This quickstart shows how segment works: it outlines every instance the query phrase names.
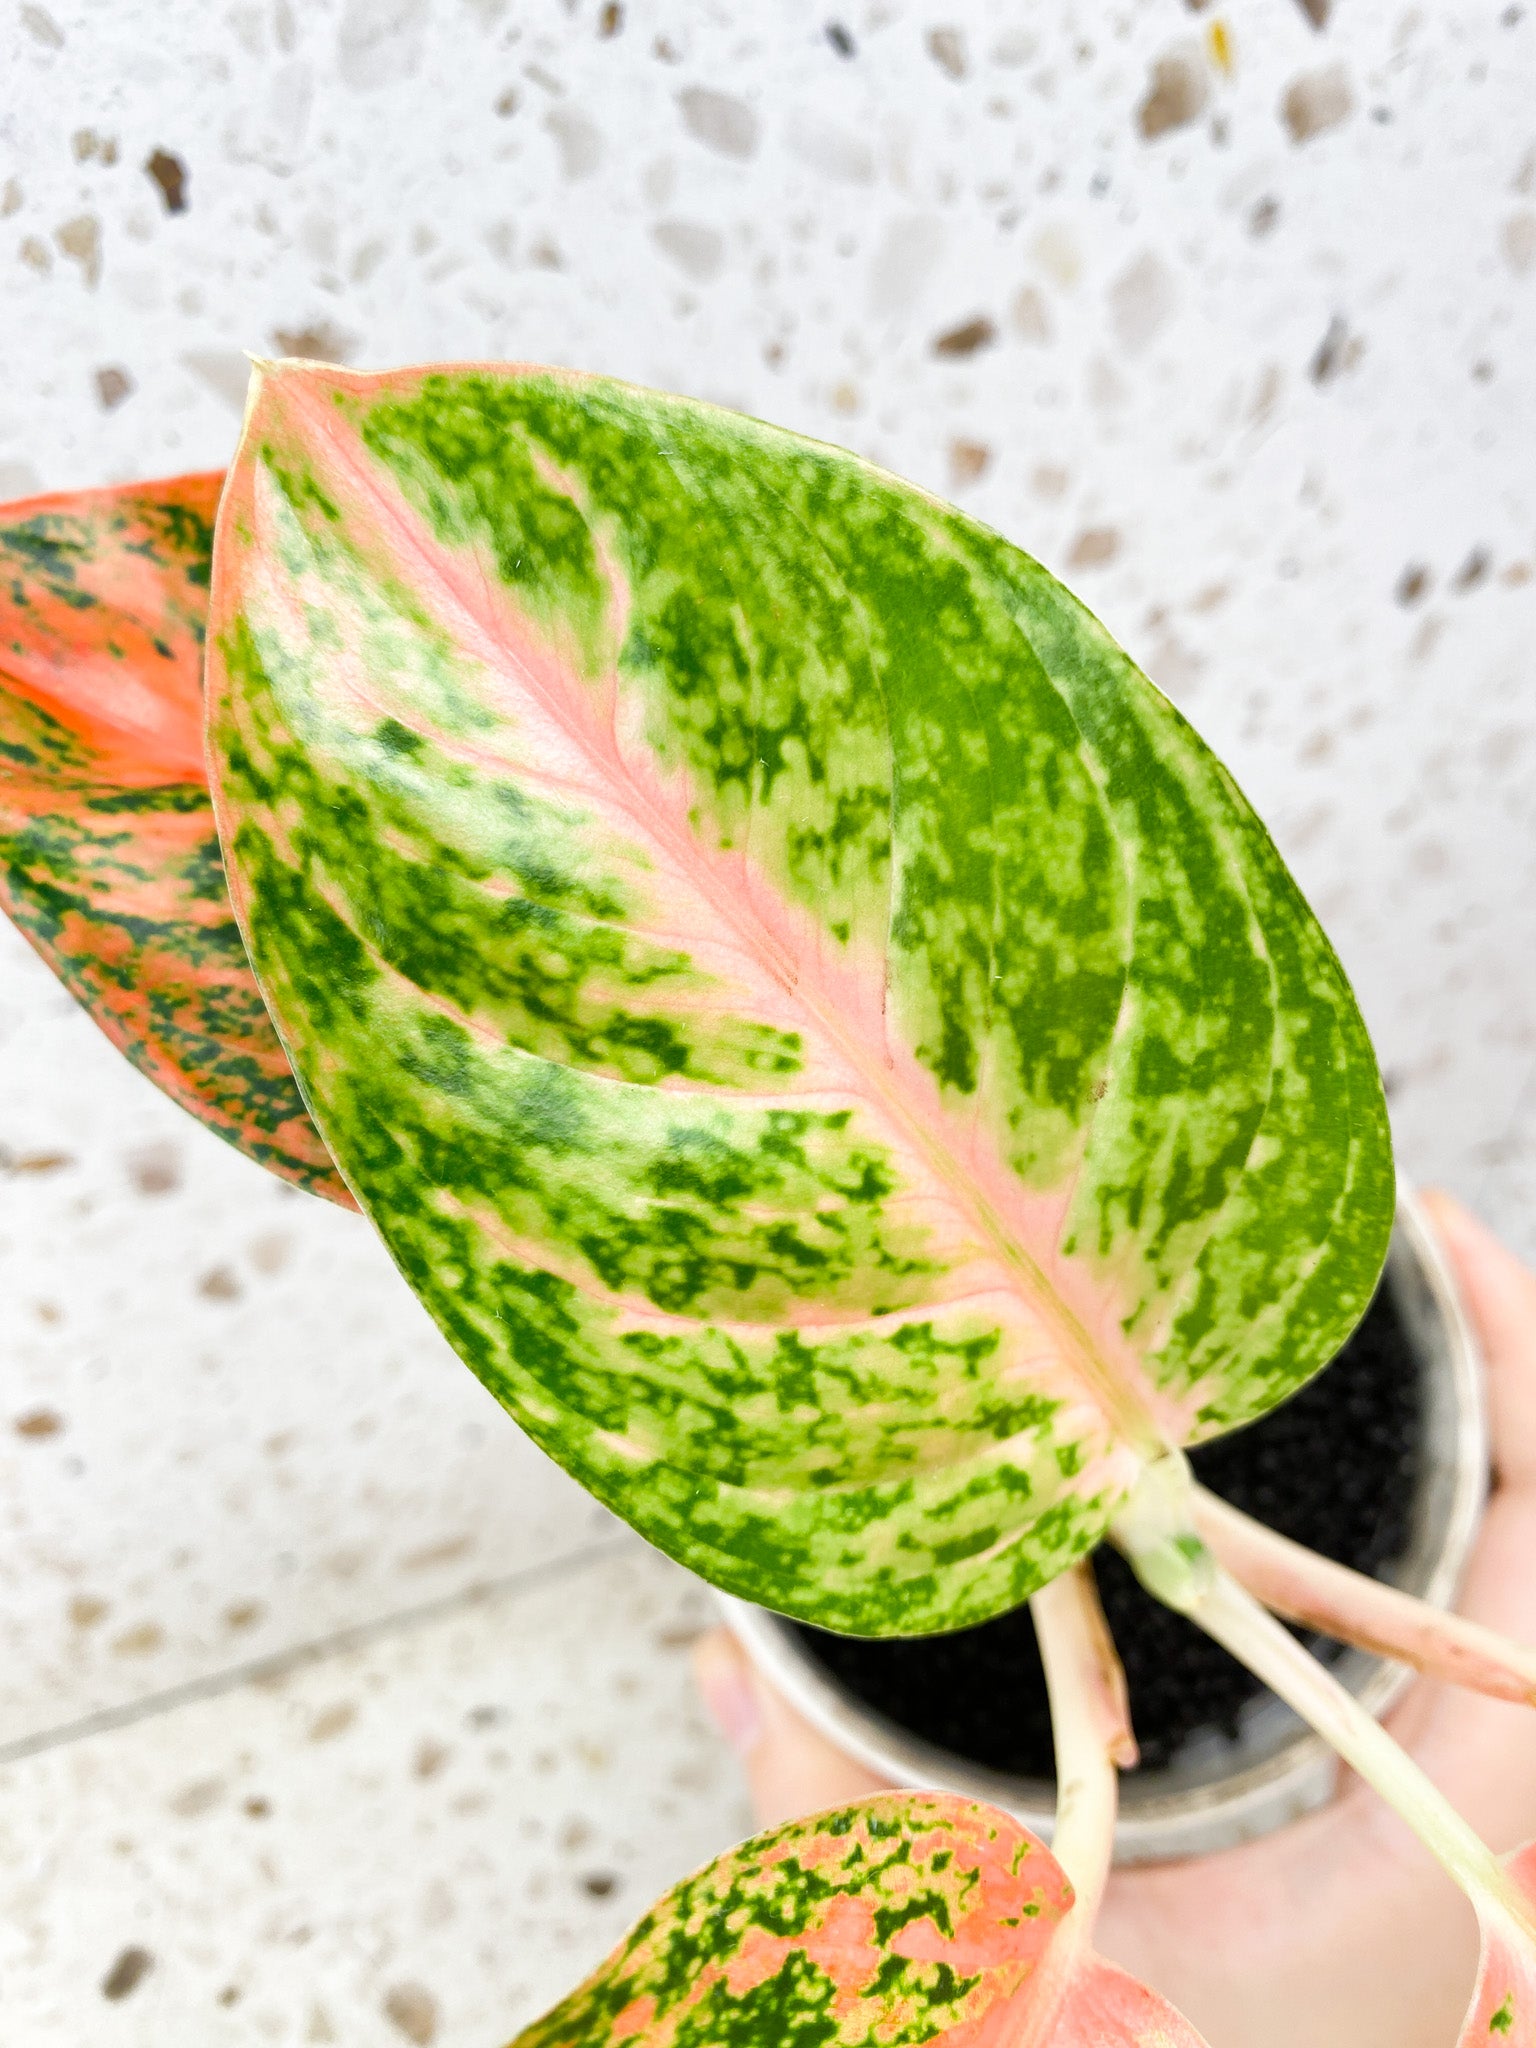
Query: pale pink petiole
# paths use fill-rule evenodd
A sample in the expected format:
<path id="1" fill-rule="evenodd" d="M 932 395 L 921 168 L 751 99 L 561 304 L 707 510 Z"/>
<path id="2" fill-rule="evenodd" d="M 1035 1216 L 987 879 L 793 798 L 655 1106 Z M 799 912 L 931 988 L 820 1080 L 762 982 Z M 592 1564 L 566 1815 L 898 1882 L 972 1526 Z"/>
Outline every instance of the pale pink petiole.
<path id="1" fill-rule="evenodd" d="M 1255 1522 L 1197 1485 L 1191 1494 L 1194 1525 L 1222 1566 L 1266 1607 L 1304 1626 L 1404 1663 L 1444 1681 L 1497 1697 L 1536 1705 L 1536 1652 L 1476 1623 L 1432 1607 L 1406 1593 L 1328 1560 Z"/>
<path id="2" fill-rule="evenodd" d="M 1207 2048 L 1200 2036 L 1166 2000 L 1093 1951 L 1093 1933 L 1113 1857 L 1118 1794 L 1117 1769 L 1136 1762 L 1125 1681 L 1089 1566 L 1083 1561 L 1034 1594 L 1030 1603 L 1048 1684 L 1057 1770 L 1057 1809 L 1052 1851 L 1073 1886 L 1074 1906 L 1059 1927 L 1034 1985 L 1035 1995 L 1013 2032 L 999 2039 L 993 2048 Z"/>
<path id="3" fill-rule="evenodd" d="M 1352 1694 L 1231 1576 L 1216 1565 L 1208 1589 L 1186 1612 L 1295 1710 L 1399 1813 L 1483 1914 L 1491 1914 L 1521 1929 L 1527 1940 L 1536 1940 L 1536 1916 L 1497 1858 L 1411 1758 Z"/>
<path id="4" fill-rule="evenodd" d="M 1051 1713 L 1057 1784 L 1052 1852 L 1071 1882 L 1075 1901 L 1041 1969 L 1035 1997 L 1005 2048 L 1044 2048 L 1057 2041 L 1070 2001 L 1094 1966 L 1092 1937 L 1112 1858 L 1118 1799 L 1117 1762 L 1134 1763 L 1136 1751 L 1129 1721 L 1126 1684 L 1088 1563 L 1080 1561 L 1031 1596 L 1030 1607 L 1045 1673 Z"/>
<path id="5" fill-rule="evenodd" d="M 1360 1703 L 1221 1563 L 1197 1527 L 1197 1495 L 1186 1459 L 1174 1452 L 1147 1469 L 1114 1526 L 1114 1536 L 1149 1592 L 1193 1620 L 1293 1708 L 1397 1812 L 1469 1897 L 1484 1924 L 1506 1926 L 1523 1945 L 1536 1944 L 1536 1912 L 1498 1859 L 1412 1759 Z"/>
<path id="6" fill-rule="evenodd" d="M 1035 1593 L 1030 1603 L 1045 1672 L 1051 1711 L 1057 1775 L 1056 1825 L 1051 1848 L 1072 1882 L 1077 1899 L 1076 1928 L 1081 1944 L 1089 1941 L 1112 1857 L 1118 1797 L 1117 1769 L 1134 1765 L 1137 1753 L 1130 1723 L 1125 1678 L 1101 1607 L 1090 1566 L 1080 1562 Z"/>

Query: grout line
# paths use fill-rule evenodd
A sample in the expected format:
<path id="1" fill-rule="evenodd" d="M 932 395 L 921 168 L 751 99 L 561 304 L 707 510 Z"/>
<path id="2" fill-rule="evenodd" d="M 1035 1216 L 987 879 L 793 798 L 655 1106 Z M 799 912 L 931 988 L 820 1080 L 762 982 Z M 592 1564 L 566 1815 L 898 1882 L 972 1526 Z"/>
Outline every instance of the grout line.
<path id="1" fill-rule="evenodd" d="M 628 1532 L 599 1540 L 543 1565 L 532 1566 L 244 1663 L 94 1714 L 0 1745 L 0 1769 L 60 1747 L 98 1736 L 290 1671 L 460 1611 L 490 1603 L 506 1595 L 529 1592 L 580 1573 L 634 1547 Z"/>

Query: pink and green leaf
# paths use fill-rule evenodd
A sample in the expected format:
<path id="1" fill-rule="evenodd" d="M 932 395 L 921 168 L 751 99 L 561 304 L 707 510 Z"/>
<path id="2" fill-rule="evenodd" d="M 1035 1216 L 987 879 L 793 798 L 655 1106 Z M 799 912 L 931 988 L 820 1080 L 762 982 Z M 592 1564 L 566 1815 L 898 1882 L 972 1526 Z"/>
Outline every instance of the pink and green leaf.
<path id="1" fill-rule="evenodd" d="M 230 884 L 260 982 L 327 1143 L 406 1274 L 462 1355 L 542 1445 L 660 1546 L 734 1593 L 854 1633 L 923 1633 L 1008 1609 L 1095 1543 L 1149 1456 L 1261 1413 L 1333 1354 L 1369 1298 L 1392 1220 L 1391 1160 L 1376 1065 L 1342 973 L 1259 823 L 1189 727 L 1060 586 L 997 535 L 850 456 L 706 407 L 568 374 L 492 367 L 365 375 L 283 364 L 263 375 L 220 514 L 209 669 L 210 757 Z"/>
<path id="2" fill-rule="evenodd" d="M 1503 1868 L 1528 1919 L 1519 1925 L 1494 1902 L 1479 1905 L 1482 1949 L 1478 1980 L 1457 2048 L 1536 2048 L 1536 1843 L 1529 1844 L 1504 1859 Z"/>
<path id="3" fill-rule="evenodd" d="M 739 1846 L 674 1888 L 648 1912 L 604 1964 L 556 2008 L 517 2036 L 511 2048 L 863 2048 L 1046 2048 L 1201 2048 L 1198 2039 L 1161 2000 L 1094 1959 L 1063 1989 L 1057 1938 L 1072 1909 L 1071 1887 L 1047 1848 L 998 1809 L 940 1795 L 892 1794 L 773 1829 Z"/>
<path id="4" fill-rule="evenodd" d="M 1203 2037 L 1166 1999 L 1103 1958 L 1090 1954 L 1074 1969 L 1055 2029 L 1043 2038 L 1050 2048 L 1207 2048 Z"/>
<path id="5" fill-rule="evenodd" d="M 157 1085 L 224 1137 L 285 1177 L 344 1202 L 351 1201 L 311 1121 L 259 994 L 228 899 L 203 759 L 202 667 L 213 523 L 223 476 L 206 473 L 157 483 L 40 498 L 0 508 L 0 904 L 107 1035 Z"/>

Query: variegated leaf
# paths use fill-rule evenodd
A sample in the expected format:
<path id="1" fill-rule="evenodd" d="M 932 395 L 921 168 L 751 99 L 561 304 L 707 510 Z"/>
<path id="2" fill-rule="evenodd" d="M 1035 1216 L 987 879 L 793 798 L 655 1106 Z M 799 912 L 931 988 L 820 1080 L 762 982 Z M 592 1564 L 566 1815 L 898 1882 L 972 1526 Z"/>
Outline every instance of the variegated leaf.
<path id="1" fill-rule="evenodd" d="M 40 498 L 0 508 L 0 904 L 109 1037 L 161 1088 L 224 1137 L 291 1181 L 350 1202 L 301 1100 L 256 986 L 228 900 L 203 764 L 202 666 L 213 520 L 223 475 L 205 474 L 134 486 Z"/>
<path id="2" fill-rule="evenodd" d="M 1070 1961 L 1062 1936 L 1073 1908 L 1071 1885 L 1046 1846 L 1001 1810 L 944 1795 L 894 1793 L 774 1828 L 742 1844 L 675 1887 L 646 1914 L 607 1961 L 555 2009 L 518 2035 L 509 2048 L 860 2048 L 1201 2048 L 1201 2039 L 1166 2002 L 1091 1953 Z"/>
<path id="3" fill-rule="evenodd" d="M 1023 2039 L 1038 2002 L 1054 2006 L 1060 1994 L 1044 1962 L 1071 1903 L 1071 1888 L 1046 1847 L 1001 1811 L 948 1796 L 894 1794 L 775 1828 L 746 1842 L 675 1887 L 646 1914 L 606 1963 L 554 2010 L 518 2035 L 510 2048 L 771 2048 L 916 2047 L 934 2041 L 956 2048 L 1005 2048 Z"/>
<path id="4" fill-rule="evenodd" d="M 1097 1955 L 1089 1954 L 1073 1973 L 1059 2019 L 1047 2038 L 1049 2048 L 1207 2048 L 1204 2039 L 1184 2017 L 1160 1995 Z"/>
<path id="5" fill-rule="evenodd" d="M 1260 825 L 1191 729 L 1057 583 L 995 534 L 848 455 L 707 407 L 562 373 L 486 368 L 362 375 L 285 363 L 262 376 L 220 515 L 209 675 L 214 788 L 233 891 L 260 981 L 330 1148 L 414 1286 L 462 1354 L 542 1445 L 662 1547 L 732 1591 L 845 1631 L 923 1633 L 1007 1609 L 1096 1541 L 1148 1456 L 1262 1412 L 1333 1353 L 1369 1297 L 1391 1225 L 1391 1164 L 1378 1076 L 1348 985 Z"/>
<path id="6" fill-rule="evenodd" d="M 1530 1918 L 1524 1927 L 1513 1925 L 1495 1905 L 1479 1906 L 1482 1949 L 1478 1981 L 1457 2048 L 1536 2048 L 1536 1899 L 1536 1843 L 1530 1843 L 1503 1860 L 1504 1867 Z"/>

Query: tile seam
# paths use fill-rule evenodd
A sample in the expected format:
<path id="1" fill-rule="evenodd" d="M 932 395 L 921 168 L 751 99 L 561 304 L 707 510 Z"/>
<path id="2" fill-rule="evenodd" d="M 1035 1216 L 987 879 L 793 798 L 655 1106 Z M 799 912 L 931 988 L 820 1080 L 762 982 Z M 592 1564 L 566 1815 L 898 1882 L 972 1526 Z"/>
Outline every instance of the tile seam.
<path id="1" fill-rule="evenodd" d="M 626 1532 L 606 1537 L 540 1565 L 531 1566 L 271 1653 L 76 1719 L 0 1744 L 0 1771 L 44 1753 L 80 1743 L 310 1665 L 461 1612 L 529 1594 L 640 1548 Z"/>

